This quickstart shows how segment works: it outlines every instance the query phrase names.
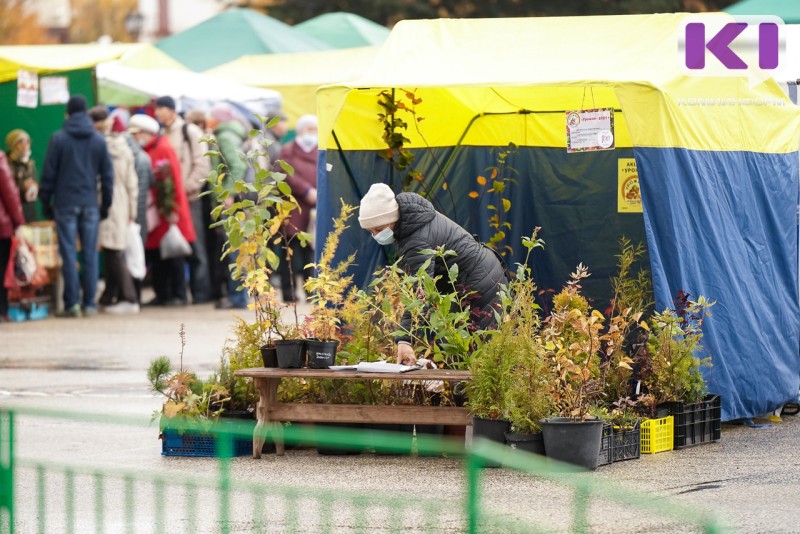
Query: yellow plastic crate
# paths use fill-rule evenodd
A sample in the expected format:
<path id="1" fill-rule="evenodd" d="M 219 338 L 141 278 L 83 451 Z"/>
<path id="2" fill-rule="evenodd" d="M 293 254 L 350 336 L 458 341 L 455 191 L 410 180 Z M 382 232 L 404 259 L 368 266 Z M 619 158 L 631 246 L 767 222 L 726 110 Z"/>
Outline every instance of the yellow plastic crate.
<path id="1" fill-rule="evenodd" d="M 668 416 L 663 418 L 645 420 L 641 425 L 641 454 L 651 454 L 673 450 L 674 420 L 674 416 Z"/>

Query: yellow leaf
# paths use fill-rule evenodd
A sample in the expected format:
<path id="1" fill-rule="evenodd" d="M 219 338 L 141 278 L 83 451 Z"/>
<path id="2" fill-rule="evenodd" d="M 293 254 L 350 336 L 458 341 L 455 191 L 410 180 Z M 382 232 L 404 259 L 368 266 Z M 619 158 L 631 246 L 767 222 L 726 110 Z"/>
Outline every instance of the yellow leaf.
<path id="1" fill-rule="evenodd" d="M 167 401 L 164 405 L 163 409 L 164 415 L 168 418 L 172 418 L 176 416 L 185 406 L 185 402 L 176 403 L 173 401 Z"/>
<path id="2" fill-rule="evenodd" d="M 486 185 L 487 180 L 486 179 L 484 176 L 478 176 L 477 179 L 477 183 L 482 186 L 485 185 Z"/>
<path id="3" fill-rule="evenodd" d="M 592 311 L 592 316 L 596 317 L 601 320 L 604 320 L 604 318 L 603 314 L 599 311 L 595 309 L 595 310 Z"/>
<path id="4" fill-rule="evenodd" d="M 503 206 L 504 212 L 508 212 L 510 210 L 511 206 L 511 201 L 507 199 L 502 199 Z"/>
<path id="5" fill-rule="evenodd" d="M 645 330 L 649 332 L 650 330 L 649 326 L 645 321 L 641 321 L 639 324 L 640 327 Z"/>
<path id="6" fill-rule="evenodd" d="M 447 190 L 448 189 L 448 185 L 447 182 L 443 182 L 442 187 L 443 190 Z"/>
<path id="7" fill-rule="evenodd" d="M 623 361 L 620 361 L 618 365 L 618 368 L 623 368 L 628 370 L 632 370 L 632 367 L 627 363 Z"/>
<path id="8" fill-rule="evenodd" d="M 479 194 L 475 191 L 471 191 L 468 195 L 469 197 L 474 199 L 479 197 Z"/>
<path id="9" fill-rule="evenodd" d="M 495 179 L 497 177 L 498 173 L 498 172 L 497 168 L 493 168 L 490 177 L 491 179 Z"/>

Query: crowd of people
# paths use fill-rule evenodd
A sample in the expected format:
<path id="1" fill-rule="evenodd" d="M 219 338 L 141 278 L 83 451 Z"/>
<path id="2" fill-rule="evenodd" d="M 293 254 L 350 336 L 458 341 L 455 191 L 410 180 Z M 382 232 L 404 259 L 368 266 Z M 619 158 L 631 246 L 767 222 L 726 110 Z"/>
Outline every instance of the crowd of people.
<path id="1" fill-rule="evenodd" d="M 60 317 L 92 316 L 99 312 L 124 314 L 140 312 L 140 306 L 181 306 L 214 302 L 217 309 L 247 308 L 250 298 L 230 276 L 229 258 L 220 259 L 225 236 L 211 227 L 211 195 L 202 195 L 210 169 L 222 163 L 234 179 L 248 179 L 248 164 L 239 154 L 248 150 L 250 129 L 263 127 L 226 102 L 209 109 L 179 110 L 171 95 L 155 99 L 150 113 L 103 106 L 88 107 L 84 96 L 74 94 L 67 103 L 65 120 L 61 128 L 51 135 L 40 174 L 31 156 L 31 136 L 17 128 L 6 135 L 6 153 L 0 151 L 0 281 L 4 280 L 13 238 L 25 223 L 37 220 L 37 200 L 44 218 L 54 222 L 62 263 L 63 303 L 56 315 Z M 278 111 L 279 120 L 262 133 L 271 141 L 268 157 L 273 166 L 280 158 L 294 167 L 295 174 L 286 178 L 301 208 L 282 229 L 289 236 L 309 229 L 309 215 L 316 204 L 317 118 L 310 114 L 297 119 L 295 139 L 281 144 L 288 131 L 286 117 Z M 280 271 L 283 300 L 295 301 L 298 294 L 288 268 Z M 173 240 L 176 230 L 187 245 L 185 256 L 164 253 L 164 241 Z M 313 251 L 303 247 L 288 254 L 295 264 L 303 266 L 312 261 Z M 142 241 L 145 270 L 131 268 L 132 247 Z M 0 282 L 0 322 L 8 321 L 9 303 L 6 287 Z M 221 156 L 210 158 L 205 138 L 214 137 Z M 151 284 L 155 297 L 142 303 L 142 286 Z M 103 259 L 103 290 L 98 299 L 100 252 Z"/>

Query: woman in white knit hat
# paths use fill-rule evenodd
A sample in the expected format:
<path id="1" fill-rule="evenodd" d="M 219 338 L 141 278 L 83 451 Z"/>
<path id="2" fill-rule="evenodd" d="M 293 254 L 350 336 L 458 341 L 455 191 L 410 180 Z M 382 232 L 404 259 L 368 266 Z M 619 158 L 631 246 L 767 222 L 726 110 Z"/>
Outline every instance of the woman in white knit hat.
<path id="1" fill-rule="evenodd" d="M 407 272 L 414 273 L 430 257 L 419 253 L 426 249 L 434 249 L 441 246 L 456 253 L 454 260 L 459 268 L 456 286 L 463 295 L 473 293 L 476 297 L 472 304 L 471 322 L 479 329 L 485 329 L 494 323 L 493 309 L 499 304 L 498 292 L 501 284 L 506 284 L 505 270 L 496 253 L 478 241 L 459 225 L 435 210 L 431 203 L 416 193 L 401 193 L 396 195 L 387 184 L 373 184 L 360 203 L 359 220 L 360 226 L 371 233 L 374 239 L 381 245 L 395 244 L 401 267 Z M 398 363 L 412 364 L 416 361 L 410 329 L 410 315 L 405 313 L 400 327 L 406 334 L 396 338 Z M 442 262 L 431 262 L 430 271 L 431 276 L 440 276 L 440 291 L 447 293 L 450 288 L 447 275 L 447 268 Z"/>

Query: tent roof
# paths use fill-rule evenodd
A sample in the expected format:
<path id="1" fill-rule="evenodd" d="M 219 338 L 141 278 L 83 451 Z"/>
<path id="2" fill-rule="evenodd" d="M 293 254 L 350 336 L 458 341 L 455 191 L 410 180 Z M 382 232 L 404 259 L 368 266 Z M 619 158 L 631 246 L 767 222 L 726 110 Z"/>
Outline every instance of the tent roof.
<path id="1" fill-rule="evenodd" d="M 257 87 L 267 87 L 280 90 L 283 97 L 283 109 L 292 123 L 303 114 L 316 114 L 316 91 L 320 86 L 357 78 L 363 74 L 378 51 L 378 47 L 361 47 L 292 54 L 268 54 L 244 56 L 236 60 L 206 71 L 210 75 Z"/>
<path id="2" fill-rule="evenodd" d="M 468 121 L 478 113 L 535 110 L 530 118 L 563 115 L 563 111 L 605 106 L 637 107 L 638 113 L 624 115 L 635 145 L 680 147 L 710 150 L 796 151 L 798 142 L 791 135 L 769 137 L 761 130 L 768 121 L 785 126 L 796 135 L 798 111 L 782 108 L 788 100 L 774 81 L 751 85 L 746 77 L 714 77 L 688 76 L 681 71 L 678 49 L 681 22 L 688 14 L 664 14 L 656 15 L 482 19 L 403 20 L 396 25 L 363 77 L 337 86 L 325 86 L 317 93 L 321 139 L 324 144 L 343 110 L 349 117 L 346 122 L 378 113 L 373 111 L 376 90 L 391 88 L 410 90 L 428 88 L 427 99 L 419 108 L 420 115 L 434 113 L 435 106 L 446 105 L 454 120 Z M 742 105 L 692 103 L 701 99 L 752 99 Z M 458 140 L 443 130 L 427 136 L 446 146 Z M 774 105 L 753 105 L 753 98 L 771 99 Z M 336 131 L 340 141 L 353 129 L 352 125 Z M 729 14 L 704 14 L 722 23 Z M 427 120 L 423 127 L 432 128 Z"/>
<path id="3" fill-rule="evenodd" d="M 323 14 L 305 21 L 294 26 L 295 29 L 320 40 L 335 48 L 349 48 L 383 44 L 390 33 L 389 29 L 361 16 L 344 12 Z"/>
<path id="4" fill-rule="evenodd" d="M 214 102 L 227 100 L 240 102 L 255 101 L 271 101 L 274 108 L 279 108 L 281 97 L 279 92 L 272 90 L 247 86 L 240 83 L 186 70 L 166 69 L 144 69 L 127 66 L 118 62 L 110 62 L 98 65 L 97 70 L 98 90 L 98 99 L 100 103 L 115 105 L 146 105 L 154 98 L 164 95 L 170 95 L 178 101 L 185 99 L 193 101 Z"/>
<path id="5" fill-rule="evenodd" d="M 292 54 L 274 54 L 246 55 L 233 61 L 206 71 L 207 73 L 255 86 L 270 87 L 309 85 L 315 87 L 354 79 L 362 75 L 367 70 L 379 47 L 363 47 Z"/>
<path id="6" fill-rule="evenodd" d="M 195 71 L 204 71 L 247 54 L 288 53 L 328 49 L 328 45 L 293 28 L 271 17 L 263 15 L 251 9 L 233 8 L 225 11 L 193 27 L 159 41 L 156 46 Z"/>
<path id="7" fill-rule="evenodd" d="M 732 15 L 774 15 L 780 17 L 787 24 L 796 24 L 800 23 L 800 3 L 796 0 L 743 0 L 724 9 L 725 12 Z"/>
<path id="8" fill-rule="evenodd" d="M 98 63 L 120 59 L 126 65 L 150 68 L 170 68 L 181 69 L 185 67 L 149 44 L 118 44 L 89 44 L 0 46 L 0 82 L 17 79 L 17 70 L 25 69 L 44 74 L 94 67 Z"/>

